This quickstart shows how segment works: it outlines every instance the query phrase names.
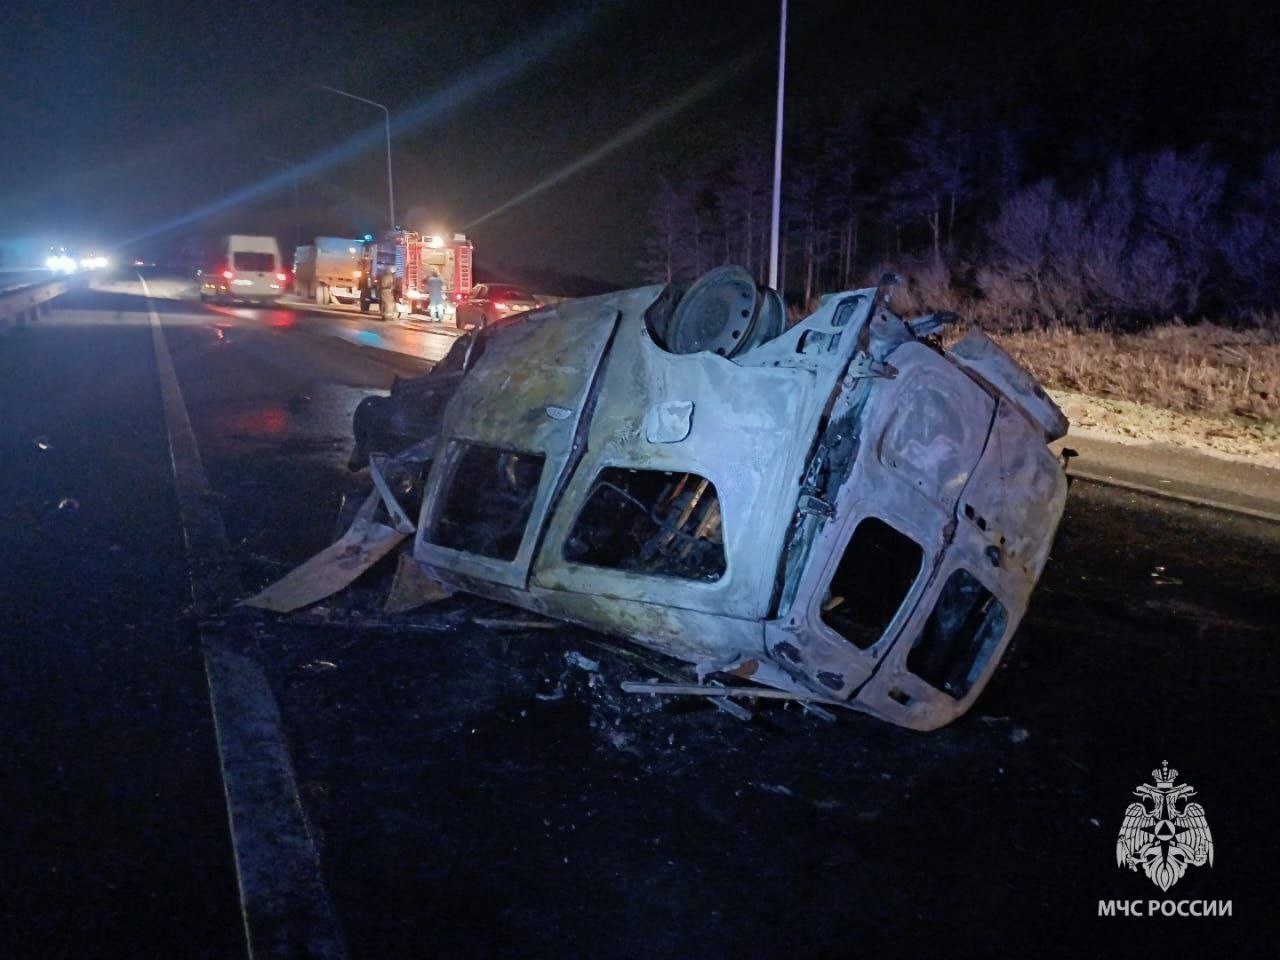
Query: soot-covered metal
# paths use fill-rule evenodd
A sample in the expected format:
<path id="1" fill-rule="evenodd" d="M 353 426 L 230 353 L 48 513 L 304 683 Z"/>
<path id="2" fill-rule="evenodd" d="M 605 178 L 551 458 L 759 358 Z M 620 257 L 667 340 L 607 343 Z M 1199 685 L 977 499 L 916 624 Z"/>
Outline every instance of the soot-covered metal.
<path id="1" fill-rule="evenodd" d="M 433 582 L 624 636 L 697 665 L 699 677 L 715 671 L 769 685 L 799 699 L 848 706 L 915 729 L 935 729 L 967 711 L 997 668 L 1042 570 L 1065 502 L 1066 477 L 1046 445 L 1066 433 L 1067 421 L 1037 383 L 988 337 L 974 331 L 946 350 L 932 334 L 954 318 L 941 314 L 905 321 L 888 306 L 892 285 L 829 295 L 812 315 L 786 330 L 782 301 L 737 268 L 719 268 L 688 289 L 646 287 L 537 310 L 462 338 L 434 371 L 363 402 L 356 416 L 355 467 L 374 457 L 374 469 L 411 468 L 424 478 L 411 558 Z"/>

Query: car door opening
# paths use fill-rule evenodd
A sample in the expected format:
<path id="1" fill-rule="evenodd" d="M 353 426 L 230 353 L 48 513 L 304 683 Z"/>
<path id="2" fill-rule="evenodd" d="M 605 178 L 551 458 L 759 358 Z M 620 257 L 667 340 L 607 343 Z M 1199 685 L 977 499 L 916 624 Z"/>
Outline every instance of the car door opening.
<path id="1" fill-rule="evenodd" d="M 569 562 L 711 582 L 720 579 L 726 568 L 720 501 L 715 486 L 709 480 L 694 473 L 616 468 L 601 470 L 566 542 L 563 555 Z"/>
<path id="2" fill-rule="evenodd" d="M 545 458 L 541 455 L 471 444 L 459 444 L 462 448 L 457 457 L 440 512 L 432 533 L 431 541 L 439 546 L 505 561 L 514 561 L 519 550 L 539 486 Z"/>

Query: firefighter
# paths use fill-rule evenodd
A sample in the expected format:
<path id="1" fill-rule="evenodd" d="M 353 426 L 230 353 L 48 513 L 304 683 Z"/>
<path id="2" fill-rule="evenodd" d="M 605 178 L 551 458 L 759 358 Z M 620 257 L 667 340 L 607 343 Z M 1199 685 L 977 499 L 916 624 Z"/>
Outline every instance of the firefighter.
<path id="1" fill-rule="evenodd" d="M 433 270 L 427 284 L 428 292 L 428 321 L 442 322 L 445 306 L 443 282 L 437 271 Z"/>
<path id="2" fill-rule="evenodd" d="M 378 278 L 380 315 L 383 321 L 393 320 L 396 314 L 396 298 L 395 289 L 397 280 L 394 268 L 387 266 Z"/>

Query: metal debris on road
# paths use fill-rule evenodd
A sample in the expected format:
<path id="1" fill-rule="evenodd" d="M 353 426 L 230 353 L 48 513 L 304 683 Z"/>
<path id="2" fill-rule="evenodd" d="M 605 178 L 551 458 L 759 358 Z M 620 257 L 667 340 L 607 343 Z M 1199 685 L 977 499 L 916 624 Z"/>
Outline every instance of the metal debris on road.
<path id="1" fill-rule="evenodd" d="M 408 612 L 428 604 L 440 601 L 454 595 L 455 590 L 442 584 L 428 574 L 422 566 L 414 562 L 410 554 L 405 553 L 400 555 L 396 572 L 387 598 L 383 607 L 385 613 L 392 614 Z"/>
<path id="2" fill-rule="evenodd" d="M 407 533 L 372 520 L 381 495 L 375 490 L 348 531 L 339 540 L 256 595 L 241 601 L 240 605 L 280 612 L 290 612 L 317 602 L 347 586 L 405 539 Z"/>
<path id="3" fill-rule="evenodd" d="M 624 692 L 640 694 L 751 698 L 796 701 L 804 702 L 806 698 L 793 692 L 764 687 L 726 686 L 712 683 L 707 685 L 651 682 L 647 681 L 625 681 L 620 685 Z M 819 702 L 843 707 L 841 702 L 830 700 L 820 700 Z"/>
<path id="4" fill-rule="evenodd" d="M 523 619 L 482 618 L 471 618 L 470 623 L 489 629 L 504 630 L 543 630 L 554 629 L 560 626 L 557 622 L 544 620 L 538 621 Z"/>
<path id="5" fill-rule="evenodd" d="M 582 654 L 575 650 L 571 650 L 564 653 L 564 658 L 567 663 L 584 671 L 590 673 L 594 673 L 599 672 L 600 666 L 599 662 L 586 657 Z"/>

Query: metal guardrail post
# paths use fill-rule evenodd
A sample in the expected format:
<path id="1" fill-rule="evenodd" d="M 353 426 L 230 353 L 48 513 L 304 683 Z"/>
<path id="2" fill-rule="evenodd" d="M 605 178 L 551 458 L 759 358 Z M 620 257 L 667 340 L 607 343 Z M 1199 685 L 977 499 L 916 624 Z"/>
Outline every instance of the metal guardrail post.
<path id="1" fill-rule="evenodd" d="M 59 280 L 28 285 L 0 293 L 0 330 L 6 330 L 16 326 L 24 326 L 49 312 L 53 299 L 66 293 L 70 287 L 69 281 Z"/>

